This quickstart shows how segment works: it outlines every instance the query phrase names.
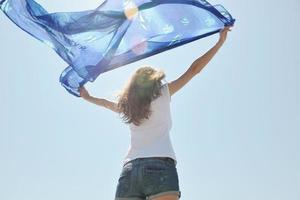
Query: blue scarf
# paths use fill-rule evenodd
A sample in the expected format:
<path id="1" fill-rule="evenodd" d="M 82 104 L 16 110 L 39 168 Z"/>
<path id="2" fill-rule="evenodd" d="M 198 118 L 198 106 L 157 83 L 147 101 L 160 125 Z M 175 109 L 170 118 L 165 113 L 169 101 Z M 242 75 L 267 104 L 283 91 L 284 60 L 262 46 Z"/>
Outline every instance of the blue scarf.
<path id="1" fill-rule="evenodd" d="M 93 82 L 100 74 L 133 62 L 182 45 L 207 36 L 217 33 L 227 25 L 233 25 L 235 21 L 226 9 L 220 5 L 213 6 L 204 0 L 107 0 L 95 9 L 76 12 L 62 12 L 48 13 L 43 7 L 33 0 L 0 0 L 0 8 L 16 25 L 37 39 L 51 47 L 61 58 L 67 62 L 69 66 L 61 73 L 59 80 L 63 87 L 70 93 L 79 97 L 79 87 L 83 86 L 87 81 Z"/>

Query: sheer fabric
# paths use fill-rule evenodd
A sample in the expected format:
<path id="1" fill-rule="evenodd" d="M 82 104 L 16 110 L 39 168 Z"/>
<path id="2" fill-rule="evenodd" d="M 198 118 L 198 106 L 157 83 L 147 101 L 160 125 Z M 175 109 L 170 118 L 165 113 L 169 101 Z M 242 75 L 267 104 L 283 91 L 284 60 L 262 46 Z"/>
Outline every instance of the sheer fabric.
<path id="1" fill-rule="evenodd" d="M 0 0 L 0 8 L 15 24 L 28 33 L 53 49 L 69 66 L 62 71 L 59 80 L 63 87 L 70 93 L 79 97 L 79 87 L 83 86 L 87 81 L 93 82 L 100 74 L 139 60 L 193 41 L 216 33 L 226 25 L 233 25 L 235 21 L 226 9 L 220 5 L 213 6 L 206 1 L 202 0 L 106 0 L 98 7 L 94 9 L 76 12 L 59 12 L 49 13 L 39 4 L 33 0 Z"/>

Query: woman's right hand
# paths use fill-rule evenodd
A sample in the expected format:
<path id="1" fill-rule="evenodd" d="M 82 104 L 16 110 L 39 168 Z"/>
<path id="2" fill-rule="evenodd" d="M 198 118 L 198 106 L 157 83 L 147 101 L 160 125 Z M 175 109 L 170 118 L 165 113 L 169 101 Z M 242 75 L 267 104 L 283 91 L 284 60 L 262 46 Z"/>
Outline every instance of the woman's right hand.
<path id="1" fill-rule="evenodd" d="M 80 96 L 84 98 L 88 98 L 90 96 L 88 92 L 85 88 L 84 86 L 83 86 L 79 88 L 80 94 Z"/>
<path id="2" fill-rule="evenodd" d="M 227 26 L 225 27 L 220 31 L 220 35 L 219 42 L 224 43 L 227 37 L 227 32 L 232 30 L 230 28 L 233 26 Z"/>

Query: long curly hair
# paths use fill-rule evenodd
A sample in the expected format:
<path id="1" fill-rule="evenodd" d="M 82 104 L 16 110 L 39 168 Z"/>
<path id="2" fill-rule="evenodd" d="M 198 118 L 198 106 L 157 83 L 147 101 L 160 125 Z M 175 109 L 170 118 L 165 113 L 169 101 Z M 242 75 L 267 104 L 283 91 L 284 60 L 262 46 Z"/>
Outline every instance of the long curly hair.
<path id="1" fill-rule="evenodd" d="M 165 75 L 164 71 L 160 69 L 158 70 L 150 66 L 144 66 L 135 71 L 131 77 L 127 82 L 124 87 L 117 95 L 118 99 L 117 106 L 120 111 L 121 117 L 125 123 L 129 124 L 132 123 L 137 126 L 141 124 L 144 119 L 148 119 L 152 112 L 150 108 L 151 103 L 154 99 L 158 98 L 161 94 L 162 79 L 164 79 Z"/>

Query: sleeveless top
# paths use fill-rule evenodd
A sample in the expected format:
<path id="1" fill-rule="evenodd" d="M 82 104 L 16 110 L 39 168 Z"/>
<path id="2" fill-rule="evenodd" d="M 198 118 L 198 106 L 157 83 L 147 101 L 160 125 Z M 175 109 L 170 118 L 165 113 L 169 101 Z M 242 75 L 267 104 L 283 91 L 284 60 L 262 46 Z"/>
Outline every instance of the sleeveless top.
<path id="1" fill-rule="evenodd" d="M 177 162 L 174 150 L 172 145 L 171 140 L 169 133 L 172 125 L 172 121 L 171 117 L 170 108 L 171 97 L 169 92 L 168 83 L 164 83 L 161 87 L 161 95 L 155 99 L 151 103 L 150 108 L 152 112 L 148 119 L 143 119 L 142 123 L 138 127 L 132 123 L 129 124 L 130 130 L 130 135 L 131 143 L 127 151 L 127 153 L 123 161 L 123 165 L 124 164 L 129 161 L 137 158 L 154 157 L 168 157 L 173 158 L 177 164 Z"/>

